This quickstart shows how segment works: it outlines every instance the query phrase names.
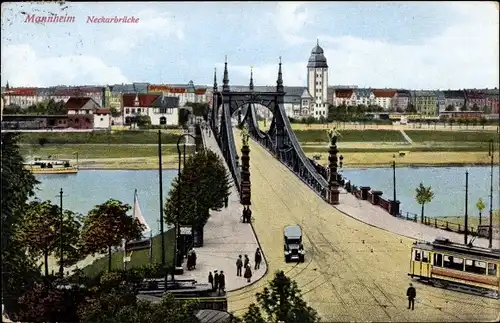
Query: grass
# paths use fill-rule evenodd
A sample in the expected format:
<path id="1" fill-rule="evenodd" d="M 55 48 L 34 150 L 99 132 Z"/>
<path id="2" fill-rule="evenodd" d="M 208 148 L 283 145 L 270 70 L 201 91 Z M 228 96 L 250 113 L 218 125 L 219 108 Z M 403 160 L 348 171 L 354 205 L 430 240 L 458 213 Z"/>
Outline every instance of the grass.
<path id="1" fill-rule="evenodd" d="M 498 134 L 494 132 L 477 132 L 479 131 L 471 132 L 465 132 L 437 131 L 405 130 L 406 134 L 415 142 L 472 142 L 477 143 L 482 142 L 486 142 L 492 139 L 498 141 Z"/>
<path id="2" fill-rule="evenodd" d="M 117 144 L 103 145 L 72 144 L 70 145 L 46 145 L 42 147 L 38 145 L 29 146 L 25 145 L 21 146 L 20 151 L 23 156 L 37 156 L 43 158 L 49 156 L 57 156 L 57 158 L 66 159 L 75 159 L 76 157 L 75 152 L 78 152 L 79 159 L 119 158 L 152 157 L 158 156 L 158 149 L 154 146 L 143 146 L 139 145 L 135 146 L 121 145 Z M 162 151 L 163 155 L 173 155 L 177 156 L 177 147 L 173 146 L 162 146 Z M 186 153 L 192 153 L 194 150 L 194 146 L 186 146 Z"/>
<path id="3" fill-rule="evenodd" d="M 63 133 L 59 132 L 47 133 L 21 133 L 20 138 L 20 144 L 34 144 L 38 145 L 41 140 L 46 140 L 46 144 L 132 144 L 156 144 L 158 141 L 158 134 L 154 131 L 115 131 L 111 132 L 85 132 Z M 162 131 L 162 143 L 167 144 L 174 144 L 178 141 L 179 131 L 167 130 Z"/>
<path id="4" fill-rule="evenodd" d="M 339 141 L 352 142 L 404 142 L 405 140 L 400 131 L 394 130 L 341 130 L 340 133 Z M 329 141 L 326 129 L 322 130 L 312 129 L 314 130 L 296 130 L 294 131 L 299 142 L 310 142 L 323 143 Z"/>
<path id="5" fill-rule="evenodd" d="M 453 146 L 445 147 L 441 146 L 421 147 L 403 146 L 399 147 L 361 148 L 341 148 L 339 153 L 349 152 L 353 153 L 357 152 L 374 153 L 393 153 L 402 151 L 409 152 L 488 152 L 488 145 L 479 145 L 477 146 Z M 302 146 L 303 151 L 306 153 L 312 153 L 314 152 L 327 154 L 329 148 L 325 146 L 326 147 L 314 147 Z"/>
<path id="6" fill-rule="evenodd" d="M 88 266 L 83 268 L 82 269 L 85 275 L 89 277 L 94 277 L 101 272 L 108 270 L 108 256 L 101 257 Z M 131 261 L 127 264 L 127 268 L 138 267 L 149 264 L 149 249 L 133 251 L 131 257 Z M 166 249 L 166 265 L 168 266 L 172 263 L 174 239 L 174 230 L 170 230 L 164 233 Z M 161 235 L 158 235 L 152 238 L 152 263 L 161 263 Z M 123 251 L 118 251 L 113 253 L 111 263 L 112 269 L 124 269 L 123 260 Z"/>

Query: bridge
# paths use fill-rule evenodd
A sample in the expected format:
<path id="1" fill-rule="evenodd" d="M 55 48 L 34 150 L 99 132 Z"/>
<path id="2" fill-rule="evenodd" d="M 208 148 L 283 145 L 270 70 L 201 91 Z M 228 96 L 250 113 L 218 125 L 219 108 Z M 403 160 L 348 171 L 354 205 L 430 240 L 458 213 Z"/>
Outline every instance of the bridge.
<path id="1" fill-rule="evenodd" d="M 435 288 L 426 285 L 416 284 L 417 296 L 415 311 L 407 311 L 406 289 L 410 280 L 407 275 L 409 267 L 409 251 L 414 240 L 364 223 L 331 206 L 347 199 L 348 195 L 343 195 L 334 176 L 336 169 L 331 167 L 328 178 L 303 153 L 287 119 L 283 106 L 283 86 L 281 61 L 278 70 L 276 92 L 254 92 L 252 74 L 248 92 L 231 92 L 226 61 L 224 72 L 223 85 L 220 91 L 214 76 L 214 97 L 209 121 L 237 187 L 242 183 L 237 155 L 241 148 L 241 139 L 239 131 L 233 132 L 232 118 L 237 116 L 239 124 L 248 124 L 250 131 L 250 165 L 252 180 L 252 205 L 254 221 L 252 225 L 257 235 L 269 269 L 267 278 L 238 291 L 229 293 L 229 310 L 242 314 L 255 299 L 255 293 L 261 291 L 276 270 L 284 270 L 286 274 L 297 282 L 306 301 L 317 310 L 324 321 L 491 321 L 498 318 L 498 301 Z M 301 264 L 285 264 L 283 254 L 282 229 L 289 224 L 299 224 L 303 227 L 306 250 L 306 262 Z M 270 110 L 274 116 L 268 132 L 259 129 L 256 118 L 255 105 L 260 105 Z M 330 165 L 335 166 L 336 160 L 330 160 Z"/>

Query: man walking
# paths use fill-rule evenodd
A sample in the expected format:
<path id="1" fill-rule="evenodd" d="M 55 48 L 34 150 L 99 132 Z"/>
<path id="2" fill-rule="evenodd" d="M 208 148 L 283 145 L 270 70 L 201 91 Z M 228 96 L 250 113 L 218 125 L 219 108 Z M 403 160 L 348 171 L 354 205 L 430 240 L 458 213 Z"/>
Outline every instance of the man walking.
<path id="1" fill-rule="evenodd" d="M 239 255 L 239 256 L 236 262 L 237 272 L 237 276 L 242 276 L 242 268 L 243 266 L 242 255 Z"/>
<path id="2" fill-rule="evenodd" d="M 247 256 L 245 253 L 244 260 L 244 265 L 242 265 L 246 268 L 248 266 L 249 262 L 248 254 Z"/>
<path id="3" fill-rule="evenodd" d="M 210 285 L 211 283 L 211 287 L 213 291 L 214 289 L 214 278 L 211 271 L 210 273 L 209 271 L 208 281 Z"/>
<path id="4" fill-rule="evenodd" d="M 214 273 L 214 291 L 217 291 L 219 286 L 219 275 L 217 270 L 215 270 Z"/>
<path id="5" fill-rule="evenodd" d="M 223 294 L 225 291 L 225 276 L 223 271 L 221 271 L 221 272 L 218 279 L 219 279 L 218 285 L 218 289 L 219 295 Z"/>
<path id="6" fill-rule="evenodd" d="M 409 285 L 410 286 L 407 290 L 407 292 L 406 294 L 408 298 L 408 309 L 414 310 L 414 301 L 416 297 L 416 290 L 413 286 L 411 282 Z"/>
<path id="7" fill-rule="evenodd" d="M 257 248 L 255 254 L 255 259 L 254 257 L 255 265 L 254 270 L 258 270 L 260 268 L 260 264 L 262 260 L 262 256 L 260 250 L 260 248 Z"/>

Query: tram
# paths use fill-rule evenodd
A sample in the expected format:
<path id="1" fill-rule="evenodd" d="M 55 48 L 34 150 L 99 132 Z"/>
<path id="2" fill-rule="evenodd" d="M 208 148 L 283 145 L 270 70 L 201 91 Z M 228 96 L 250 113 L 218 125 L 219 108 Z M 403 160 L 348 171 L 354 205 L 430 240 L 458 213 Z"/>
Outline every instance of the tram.
<path id="1" fill-rule="evenodd" d="M 454 243 L 446 239 L 437 239 L 433 242 L 415 242 L 412 247 L 411 252 L 409 276 L 430 284 L 434 286 L 487 297 L 499 299 L 500 291 L 500 250 L 472 246 L 472 243 L 466 245 Z"/>

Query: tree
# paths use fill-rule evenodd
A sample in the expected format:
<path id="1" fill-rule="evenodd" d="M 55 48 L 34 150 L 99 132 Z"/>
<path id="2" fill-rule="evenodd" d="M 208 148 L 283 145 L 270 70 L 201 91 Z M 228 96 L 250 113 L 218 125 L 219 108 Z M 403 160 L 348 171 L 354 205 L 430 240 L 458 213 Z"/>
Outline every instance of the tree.
<path id="1" fill-rule="evenodd" d="M 256 293 L 258 306 L 252 303 L 249 308 L 248 312 L 244 315 L 243 319 L 245 323 L 286 322 L 316 323 L 320 321 L 319 317 L 316 311 L 308 305 L 301 297 L 301 292 L 296 282 L 287 277 L 283 271 L 278 271 L 271 282 L 269 283 L 269 287 L 265 287 L 262 293 Z M 261 313 L 264 313 L 264 318 Z"/>
<path id="2" fill-rule="evenodd" d="M 473 111 L 479 111 L 481 110 L 479 106 L 475 103 L 474 103 L 471 109 Z"/>
<path id="3" fill-rule="evenodd" d="M 205 119 L 203 120 L 208 120 L 208 116 L 210 108 L 209 104 L 207 103 L 201 103 L 195 102 L 197 103 L 192 102 L 188 102 L 184 105 L 187 106 L 188 106 L 192 108 L 192 113 L 196 116 L 202 117 Z"/>
<path id="4" fill-rule="evenodd" d="M 188 109 L 182 108 L 180 108 L 179 111 L 179 116 L 178 114 L 179 120 L 179 124 L 184 127 L 189 120 L 189 117 L 191 113 Z"/>
<path id="5" fill-rule="evenodd" d="M 191 225 L 196 228 L 203 228 L 209 217 L 209 210 L 220 210 L 224 205 L 225 198 L 229 196 L 230 192 L 231 184 L 230 176 L 227 172 L 223 161 L 219 156 L 210 150 L 202 150 L 189 157 L 184 168 L 181 173 L 180 180 L 180 187 L 178 178 L 174 179 L 173 185 L 165 205 L 165 221 L 168 223 L 180 222 L 179 223 Z M 178 211 L 178 198 L 179 188 L 181 193 L 180 202 L 181 209 Z"/>
<path id="6" fill-rule="evenodd" d="M 421 206 L 421 221 L 423 224 L 424 220 L 424 205 L 431 202 L 434 197 L 434 193 L 432 190 L 431 186 L 427 187 L 424 186 L 422 181 L 416 189 L 416 200 Z"/>
<path id="7" fill-rule="evenodd" d="M 415 105 L 411 103 L 410 102 L 407 106 L 406 111 L 412 113 L 416 113 L 417 111 Z"/>
<path id="8" fill-rule="evenodd" d="M 28 199 L 34 195 L 34 190 L 38 182 L 32 174 L 23 167 L 23 159 L 19 151 L 19 135 L 15 133 L 1 133 L 1 184 L 2 188 L 0 212 L 1 212 L 1 234 L 2 280 L 3 304 L 5 304 L 6 311 L 15 313 L 19 310 L 17 301 L 18 297 L 31 287 L 33 283 L 41 278 L 40 270 L 35 265 L 33 261 L 26 256 L 26 248 L 19 240 L 20 227 L 22 223 L 22 216 Z"/>
<path id="9" fill-rule="evenodd" d="M 140 127 L 147 127 L 151 125 L 151 120 L 150 116 L 144 115 L 138 115 L 137 118 L 136 122 L 139 128 Z"/>
<path id="10" fill-rule="evenodd" d="M 54 115 L 63 115 L 67 114 L 67 109 L 66 109 L 64 101 L 61 101 L 57 102 L 53 99 L 48 100 L 50 101 L 44 102 L 45 108 L 45 113 L 43 114 Z"/>
<path id="11" fill-rule="evenodd" d="M 123 239 L 127 241 L 136 240 L 141 238 L 144 227 L 137 219 L 127 215 L 127 213 L 131 208 L 128 204 L 124 204 L 117 200 L 109 199 L 108 201 L 93 208 L 83 220 L 83 225 L 81 237 L 81 243 L 84 253 L 89 254 L 100 252 L 108 252 L 108 270 L 111 271 L 111 248 L 121 245 Z"/>
<path id="12" fill-rule="evenodd" d="M 453 105 L 449 104 L 445 109 L 445 111 L 446 111 L 450 112 L 455 111 L 455 107 Z"/>
<path id="13" fill-rule="evenodd" d="M 23 110 L 19 105 L 15 104 L 10 104 L 3 108 L 3 114 L 23 114 L 24 111 Z"/>
<path id="14" fill-rule="evenodd" d="M 483 224 L 482 223 L 482 211 L 485 209 L 485 205 L 482 199 L 480 197 L 476 204 L 476 206 L 479 212 L 479 225 Z"/>
<path id="15" fill-rule="evenodd" d="M 467 111 L 467 107 L 465 103 L 460 106 L 460 111 Z"/>
<path id="16" fill-rule="evenodd" d="M 112 107 L 111 109 L 110 107 L 110 112 L 112 117 L 117 118 L 115 117 L 120 117 L 121 115 L 121 111 L 114 107 Z"/>

